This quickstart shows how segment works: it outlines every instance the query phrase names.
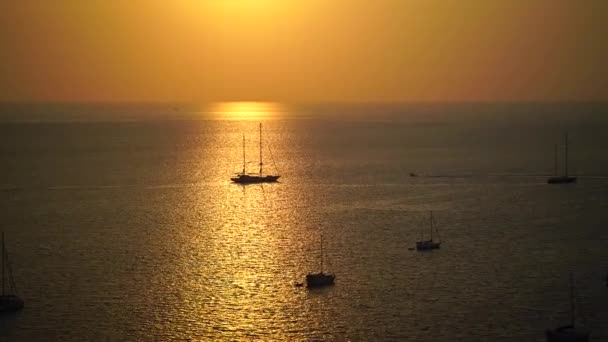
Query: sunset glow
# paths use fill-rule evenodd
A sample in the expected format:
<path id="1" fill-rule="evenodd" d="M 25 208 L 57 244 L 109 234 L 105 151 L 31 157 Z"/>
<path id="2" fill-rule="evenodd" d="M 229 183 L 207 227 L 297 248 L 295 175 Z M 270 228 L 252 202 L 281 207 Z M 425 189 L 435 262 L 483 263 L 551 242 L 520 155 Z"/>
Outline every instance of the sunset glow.
<path id="1" fill-rule="evenodd" d="M 211 105 L 209 111 L 212 116 L 216 118 L 232 120 L 253 120 L 257 121 L 277 116 L 285 111 L 279 103 L 267 102 L 219 102 Z"/>
<path id="2" fill-rule="evenodd" d="M 45 1 L 5 1 L 0 4 L 0 48 L 3 52 L 0 67 L 0 100 L 17 101 L 192 101 L 197 102 L 242 101 L 450 101 L 602 100 L 608 96 L 607 58 L 608 1 L 590 0 L 583 3 L 565 0 L 511 1 L 384 0 L 380 1 L 348 0 L 325 1 L 315 0 L 203 0 L 147 1 L 145 6 L 138 2 L 61 0 Z"/>

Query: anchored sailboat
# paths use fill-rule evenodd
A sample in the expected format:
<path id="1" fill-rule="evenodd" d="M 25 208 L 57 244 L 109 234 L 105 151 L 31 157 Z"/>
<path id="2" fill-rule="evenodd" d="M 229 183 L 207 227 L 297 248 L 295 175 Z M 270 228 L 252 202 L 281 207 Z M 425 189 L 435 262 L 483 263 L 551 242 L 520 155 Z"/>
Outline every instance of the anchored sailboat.
<path id="1" fill-rule="evenodd" d="M 546 338 L 547 342 L 585 342 L 589 341 L 590 332 L 584 329 L 579 328 L 575 327 L 575 311 L 574 288 L 573 277 L 570 273 L 570 324 L 565 326 L 559 327 L 555 329 L 550 329 L 546 330 Z"/>
<path id="2" fill-rule="evenodd" d="M 307 274 L 306 278 L 307 288 L 313 288 L 322 287 L 332 285 L 334 285 L 335 275 L 330 273 L 326 274 L 323 271 L 323 261 L 324 257 L 323 248 L 323 238 L 321 235 L 320 242 L 321 248 L 321 252 L 320 273 L 311 273 Z"/>
<path id="3" fill-rule="evenodd" d="M 433 214 L 431 210 L 430 212 L 430 239 L 428 240 L 424 240 L 424 233 L 425 232 L 421 231 L 421 240 L 416 242 L 416 249 L 420 251 L 436 249 L 440 248 L 441 241 L 434 241 L 433 238 L 433 232 L 434 228 L 433 223 Z M 437 236 L 438 234 L 438 229 L 437 231 Z"/>
<path id="4" fill-rule="evenodd" d="M 269 175 L 271 174 L 263 175 L 263 169 L 262 136 L 262 125 L 260 122 L 259 128 L 259 132 L 260 136 L 259 143 L 260 156 L 259 163 L 259 172 L 258 174 L 246 172 L 245 147 L 245 138 L 243 135 L 243 168 L 242 172 L 231 178 L 233 182 L 242 184 L 253 183 L 276 182 L 281 175 Z"/>
<path id="5" fill-rule="evenodd" d="M 557 173 L 558 164 L 557 159 L 558 154 L 557 151 L 558 149 L 556 144 L 555 148 L 555 163 L 554 168 L 555 176 L 551 177 L 547 179 L 547 183 L 550 184 L 575 183 L 577 179 L 576 177 L 568 176 L 568 135 L 566 132 L 564 138 L 565 139 L 564 154 L 565 154 L 564 163 L 564 175 L 558 176 Z"/>
<path id="6" fill-rule="evenodd" d="M 1 283 L 2 291 L 0 297 L 0 313 L 6 313 L 18 311 L 23 308 L 24 302 L 17 294 L 16 286 L 13 278 L 7 251 L 4 240 L 4 232 L 2 232 L 2 238 L 1 245 L 2 252 L 1 259 L 1 271 L 2 275 L 1 277 L 2 285 Z"/>

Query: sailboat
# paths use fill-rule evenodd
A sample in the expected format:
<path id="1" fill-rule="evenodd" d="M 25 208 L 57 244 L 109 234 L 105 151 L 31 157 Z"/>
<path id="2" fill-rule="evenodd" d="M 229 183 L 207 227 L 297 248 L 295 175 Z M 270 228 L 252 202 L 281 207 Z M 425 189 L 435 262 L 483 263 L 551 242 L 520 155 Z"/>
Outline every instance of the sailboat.
<path id="1" fill-rule="evenodd" d="M 263 175 L 263 169 L 262 136 L 262 125 L 260 122 L 259 127 L 259 133 L 260 137 L 259 144 L 260 155 L 259 164 L 259 172 L 258 174 L 246 172 L 245 147 L 245 138 L 243 135 L 243 171 L 230 179 L 236 183 L 246 184 L 251 183 L 256 183 L 275 182 L 279 179 L 280 175 L 269 175 L 271 174 Z"/>
<path id="2" fill-rule="evenodd" d="M 564 150 L 565 155 L 564 164 L 564 175 L 557 175 L 557 145 L 555 147 L 555 175 L 547 179 L 547 183 L 550 184 L 575 183 L 577 179 L 576 177 L 568 176 L 568 135 L 566 132 L 564 137 L 565 141 L 565 145 Z"/>
<path id="3" fill-rule="evenodd" d="M 546 330 L 546 342 L 585 342 L 589 341 L 590 332 L 584 329 L 575 327 L 575 309 L 574 290 L 573 277 L 570 273 L 570 324 L 553 329 Z"/>
<path id="4" fill-rule="evenodd" d="M 324 257 L 323 248 L 323 238 L 321 235 L 320 242 L 321 248 L 321 252 L 320 273 L 310 273 L 306 275 L 306 283 L 308 288 L 315 288 L 333 285 L 335 279 L 335 275 L 330 273 L 326 274 L 323 271 L 323 261 Z"/>
<path id="5" fill-rule="evenodd" d="M 1 271 L 2 291 L 0 297 L 0 313 L 6 313 L 18 311 L 24 307 L 24 301 L 16 294 L 17 290 L 13 278 L 7 251 L 4 240 L 4 232 L 2 232 L 2 239 L 1 243 L 2 253 Z"/>
<path id="6" fill-rule="evenodd" d="M 421 240 L 416 242 L 416 249 L 419 251 L 430 250 L 435 249 L 439 249 L 440 247 L 441 242 L 439 241 L 434 241 L 433 238 L 433 232 L 434 228 L 433 223 L 433 214 L 431 210 L 430 213 L 430 239 L 428 240 L 424 240 L 424 233 L 422 230 L 421 235 Z M 438 235 L 438 231 L 437 229 L 437 233 Z"/>

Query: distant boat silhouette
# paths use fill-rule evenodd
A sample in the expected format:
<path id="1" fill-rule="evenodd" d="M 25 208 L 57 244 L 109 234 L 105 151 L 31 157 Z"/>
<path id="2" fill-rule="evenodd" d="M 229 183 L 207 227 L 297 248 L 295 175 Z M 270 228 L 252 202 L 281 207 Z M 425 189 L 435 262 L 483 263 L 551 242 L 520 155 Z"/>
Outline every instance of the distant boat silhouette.
<path id="1" fill-rule="evenodd" d="M 576 182 L 577 178 L 575 177 L 568 176 L 568 135 L 569 134 L 565 133 L 564 140 L 565 140 L 564 151 L 565 156 L 564 161 L 564 175 L 557 175 L 558 171 L 558 164 L 557 160 L 558 156 L 558 148 L 555 144 L 555 156 L 554 171 L 555 175 L 547 179 L 547 184 L 555 184 L 572 183 Z"/>
<path id="2" fill-rule="evenodd" d="M 320 243 L 321 250 L 320 267 L 320 273 L 310 273 L 306 275 L 306 283 L 308 288 L 315 288 L 333 285 L 335 279 L 335 275 L 330 273 L 326 274 L 323 271 L 323 262 L 324 258 L 323 243 L 323 237 L 321 234 Z"/>
<path id="3" fill-rule="evenodd" d="M 589 341 L 590 332 L 584 329 L 579 328 L 575 327 L 575 311 L 574 288 L 573 277 L 570 273 L 570 324 L 568 325 L 559 327 L 555 329 L 550 329 L 546 330 L 546 342 L 585 342 Z"/>
<path id="4" fill-rule="evenodd" d="M 13 278 L 7 251 L 4 240 L 4 232 L 2 232 L 2 255 L 1 270 L 2 292 L 0 296 L 0 313 L 5 313 L 14 312 L 20 310 L 24 307 L 24 302 L 17 294 L 16 286 Z"/>
<path id="5" fill-rule="evenodd" d="M 424 230 L 421 230 L 421 240 L 416 242 L 416 249 L 419 251 L 430 250 L 435 249 L 439 249 L 440 247 L 441 242 L 440 241 L 438 242 L 433 240 L 433 232 L 434 228 L 433 223 L 433 214 L 431 210 L 430 213 L 430 239 L 428 240 L 424 240 Z M 437 236 L 438 234 L 438 229 L 437 231 Z"/>
<path id="6" fill-rule="evenodd" d="M 245 138 L 243 134 L 243 171 L 230 179 L 236 183 L 246 184 L 251 183 L 256 183 L 275 182 L 279 179 L 280 175 L 263 175 L 263 169 L 262 136 L 262 125 L 260 122 L 259 127 L 259 131 L 260 136 L 259 145 L 260 154 L 259 167 L 259 172 L 258 174 L 246 172 L 245 147 Z"/>

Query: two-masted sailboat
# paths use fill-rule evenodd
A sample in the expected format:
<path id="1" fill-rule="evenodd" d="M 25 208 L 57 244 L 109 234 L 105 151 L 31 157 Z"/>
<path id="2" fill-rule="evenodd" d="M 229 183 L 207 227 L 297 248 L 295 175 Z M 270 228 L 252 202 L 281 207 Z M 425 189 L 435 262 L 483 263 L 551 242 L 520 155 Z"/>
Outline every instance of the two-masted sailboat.
<path id="1" fill-rule="evenodd" d="M 1 280 L 2 284 L 1 285 L 2 291 L 0 295 L 0 313 L 8 313 L 17 311 L 23 308 L 24 302 L 17 294 L 17 290 L 13 278 L 7 251 L 4 240 L 4 232 L 2 232 L 1 250 Z"/>
<path id="2" fill-rule="evenodd" d="M 546 330 L 546 342 L 585 342 L 589 341 L 590 332 L 588 330 L 575 326 L 575 310 L 574 287 L 573 277 L 570 273 L 570 324 L 553 329 Z"/>
<path id="3" fill-rule="evenodd" d="M 236 183 L 246 184 L 251 183 L 256 183 L 275 182 L 279 179 L 280 175 L 263 174 L 263 165 L 262 132 L 262 125 L 260 122 L 259 127 L 259 154 L 260 152 L 259 161 L 259 173 L 247 173 L 246 166 L 245 141 L 245 138 L 243 134 L 243 167 L 242 171 L 230 179 Z"/>
<path id="4" fill-rule="evenodd" d="M 332 285 L 334 284 L 335 276 L 334 274 L 328 273 L 327 274 L 323 272 L 323 263 L 324 259 L 323 244 L 323 238 L 321 235 L 320 242 L 321 249 L 320 268 L 320 272 L 316 273 L 310 273 L 306 275 L 306 286 L 309 288 L 317 288 Z"/>
<path id="5" fill-rule="evenodd" d="M 577 178 L 568 175 L 568 135 L 566 132 L 564 138 L 565 139 L 564 148 L 564 175 L 558 175 L 558 164 L 557 160 L 558 156 L 558 148 L 556 144 L 555 148 L 555 162 L 554 171 L 555 175 L 547 179 L 547 184 L 555 184 L 572 183 L 576 182 Z"/>
<path id="6" fill-rule="evenodd" d="M 434 228 L 433 221 L 434 223 L 433 214 L 431 210 L 430 213 L 430 239 L 428 240 L 424 240 L 424 230 L 421 231 L 421 238 L 420 240 L 416 242 L 416 249 L 419 251 L 438 249 L 440 248 L 441 241 L 434 241 L 433 238 L 433 231 L 437 229 Z M 439 239 L 439 232 L 438 229 L 437 231 L 437 235 Z"/>

